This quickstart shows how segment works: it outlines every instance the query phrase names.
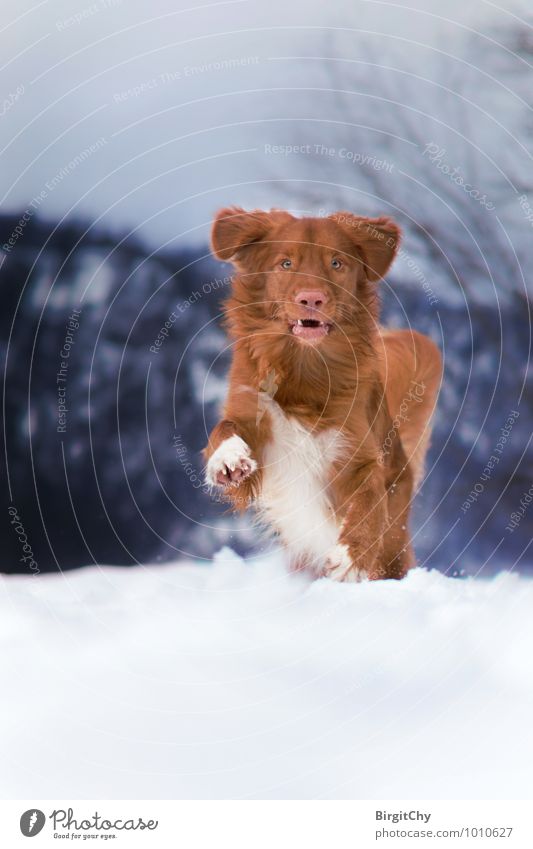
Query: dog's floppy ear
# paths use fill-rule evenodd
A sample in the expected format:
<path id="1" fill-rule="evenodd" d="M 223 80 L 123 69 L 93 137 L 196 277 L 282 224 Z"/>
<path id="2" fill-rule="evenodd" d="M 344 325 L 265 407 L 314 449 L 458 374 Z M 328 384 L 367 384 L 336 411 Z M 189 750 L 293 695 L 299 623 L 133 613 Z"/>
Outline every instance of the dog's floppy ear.
<path id="1" fill-rule="evenodd" d="M 246 246 L 259 241 L 267 235 L 271 226 L 269 213 L 257 210 L 248 212 L 239 207 L 230 207 L 219 210 L 213 222 L 211 234 L 211 244 L 212 250 L 216 257 L 225 261 L 230 261 Z"/>
<path id="2" fill-rule="evenodd" d="M 338 212 L 328 217 L 337 223 L 349 237 L 362 257 L 368 281 L 374 282 L 380 279 L 385 275 L 393 260 L 398 250 L 401 238 L 401 231 L 398 225 L 389 217 L 371 218 L 356 216 L 348 212 Z"/>
<path id="3" fill-rule="evenodd" d="M 247 211 L 239 207 L 228 207 L 220 210 L 215 217 L 212 227 L 211 236 L 211 244 L 212 250 L 216 257 L 225 261 L 236 261 L 240 258 L 245 248 L 260 242 L 268 236 L 274 225 L 280 223 L 282 219 L 291 220 L 290 214 L 277 210 L 267 212 L 260 210 Z"/>

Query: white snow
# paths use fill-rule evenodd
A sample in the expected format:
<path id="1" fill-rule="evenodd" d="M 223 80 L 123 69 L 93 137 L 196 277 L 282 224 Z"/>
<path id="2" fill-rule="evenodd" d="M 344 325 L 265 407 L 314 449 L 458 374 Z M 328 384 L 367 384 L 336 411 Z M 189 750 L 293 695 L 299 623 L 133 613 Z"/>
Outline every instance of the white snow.
<path id="1" fill-rule="evenodd" d="M 529 798 L 533 789 L 531 765 L 533 759 L 531 661 L 533 651 L 532 580 L 504 572 L 494 579 L 452 580 L 438 573 L 416 569 L 402 582 L 340 584 L 323 579 L 313 583 L 286 572 L 276 553 L 246 563 L 226 548 L 211 563 L 184 563 L 128 569 L 90 567 L 60 576 L 2 577 L 0 625 L 4 699 L 0 702 L 2 798 Z"/>

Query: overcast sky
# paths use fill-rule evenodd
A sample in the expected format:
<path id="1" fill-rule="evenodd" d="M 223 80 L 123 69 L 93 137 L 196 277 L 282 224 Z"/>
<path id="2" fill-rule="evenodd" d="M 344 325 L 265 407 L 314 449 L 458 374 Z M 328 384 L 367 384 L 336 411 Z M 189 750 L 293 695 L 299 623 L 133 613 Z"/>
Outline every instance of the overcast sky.
<path id="1" fill-rule="evenodd" d="M 36 197 L 42 217 L 85 216 L 116 232 L 138 230 L 154 247 L 178 239 L 205 239 L 212 212 L 225 203 L 267 206 L 278 203 L 299 209 L 297 185 L 272 183 L 277 177 L 285 181 L 309 177 L 292 156 L 272 151 L 275 145 L 328 143 L 331 136 L 331 94 L 312 90 L 332 87 L 327 64 L 336 57 L 353 62 L 399 63 L 431 79 L 437 49 L 460 55 L 471 28 L 485 32 L 495 17 L 509 22 L 509 10 L 517 11 L 524 5 L 510 0 L 497 6 L 487 2 L 408 0 L 401 2 L 294 0 L 234 0 L 212 3 L 189 0 L 155 0 L 148 4 L 139 0 L 51 0 L 42 3 L 12 4 L 3 14 L 2 44 L 4 101 L 1 119 L 1 194 L 4 209 L 23 211 Z M 354 112 L 346 120 L 357 121 L 360 106 L 354 101 Z M 373 150 L 372 127 L 368 131 L 368 152 Z"/>

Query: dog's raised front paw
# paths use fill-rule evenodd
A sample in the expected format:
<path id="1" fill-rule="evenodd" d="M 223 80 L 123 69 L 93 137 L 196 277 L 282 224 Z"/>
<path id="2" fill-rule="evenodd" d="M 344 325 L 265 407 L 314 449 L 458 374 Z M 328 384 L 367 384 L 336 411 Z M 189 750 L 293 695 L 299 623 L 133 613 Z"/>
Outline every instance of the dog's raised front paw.
<path id="1" fill-rule="evenodd" d="M 330 552 L 327 558 L 324 572 L 325 576 L 333 580 L 347 582 L 360 582 L 368 579 L 367 573 L 363 570 L 354 565 L 347 545 L 338 543 Z"/>
<path id="2" fill-rule="evenodd" d="M 206 482 L 212 486 L 220 486 L 237 485 L 252 474 L 257 468 L 257 463 L 251 456 L 251 450 L 244 440 L 237 435 L 233 435 L 223 441 L 208 460 L 206 471 Z"/>

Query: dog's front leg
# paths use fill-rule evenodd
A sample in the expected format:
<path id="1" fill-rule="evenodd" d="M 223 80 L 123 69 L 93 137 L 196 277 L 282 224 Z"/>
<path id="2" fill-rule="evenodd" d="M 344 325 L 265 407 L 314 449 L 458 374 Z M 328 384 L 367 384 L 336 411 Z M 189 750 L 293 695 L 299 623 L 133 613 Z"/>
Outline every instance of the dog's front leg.
<path id="1" fill-rule="evenodd" d="M 348 505 L 342 524 L 338 542 L 327 558 L 325 572 L 328 577 L 338 581 L 357 581 L 365 579 L 375 580 L 386 577 L 382 565 L 384 535 L 388 524 L 387 499 L 383 471 L 377 462 L 371 462 L 358 469 L 351 478 Z"/>
<path id="2" fill-rule="evenodd" d="M 235 422 L 228 420 L 222 420 L 213 430 L 209 438 L 208 445 L 204 452 L 207 461 L 206 474 L 206 482 L 212 486 L 225 486 L 238 484 L 247 478 L 257 470 L 257 460 L 253 457 L 249 439 L 243 438 L 243 429 Z"/>
<path id="3" fill-rule="evenodd" d="M 270 435 L 270 417 L 263 414 L 258 390 L 254 388 L 257 383 L 257 376 L 246 352 L 237 346 L 230 375 L 230 383 L 222 419 L 213 429 L 203 453 L 206 461 L 206 482 L 211 486 L 222 489 L 224 495 L 232 502 L 235 509 L 243 511 L 257 498 L 261 481 L 261 469 L 263 448 Z"/>
<path id="4" fill-rule="evenodd" d="M 263 448 L 269 438 L 270 428 L 269 416 L 258 416 L 258 393 L 251 392 L 245 387 L 231 387 L 224 411 L 224 417 L 212 431 L 204 455 L 207 462 L 206 471 L 206 481 L 210 486 L 217 487 L 238 512 L 244 512 L 258 497 L 261 485 Z"/>

